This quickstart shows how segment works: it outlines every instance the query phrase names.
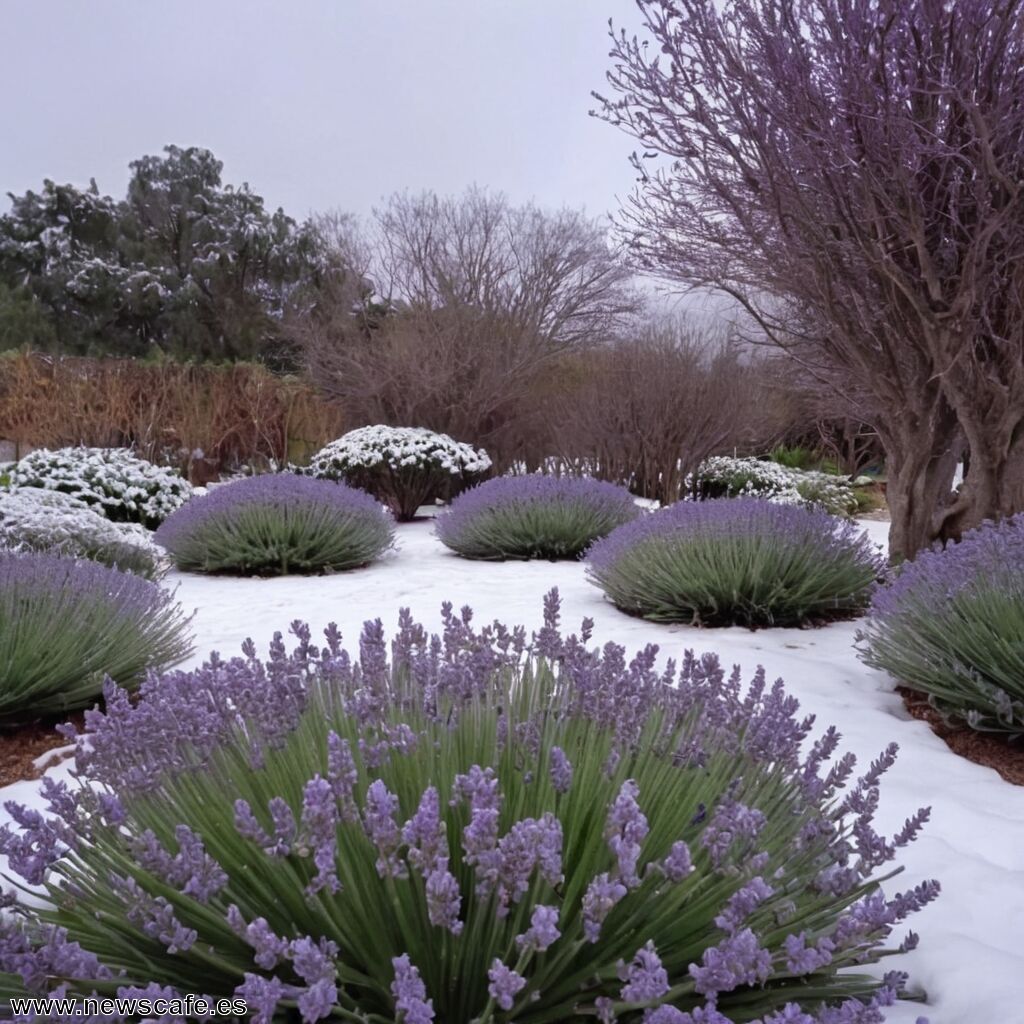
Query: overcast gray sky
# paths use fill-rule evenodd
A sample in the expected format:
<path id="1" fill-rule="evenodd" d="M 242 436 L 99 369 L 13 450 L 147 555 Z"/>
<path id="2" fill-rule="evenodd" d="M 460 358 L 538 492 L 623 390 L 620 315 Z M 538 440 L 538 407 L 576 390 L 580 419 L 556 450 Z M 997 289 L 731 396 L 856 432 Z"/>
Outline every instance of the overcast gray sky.
<path id="1" fill-rule="evenodd" d="M 312 210 L 336 208 L 363 214 L 392 190 L 429 188 L 449 194 L 474 183 L 504 191 L 515 201 L 534 199 L 544 206 L 584 206 L 594 216 L 610 210 L 632 189 L 629 138 L 587 114 L 608 65 L 607 19 L 635 29 L 638 15 L 631 0 L 0 0 L 0 82 L 5 100 L 0 115 L 0 194 L 38 188 L 44 178 L 84 185 L 93 176 L 104 193 L 123 195 L 130 160 L 171 143 L 208 147 L 223 161 L 226 182 L 248 181 L 269 202 L 300 218 Z"/>

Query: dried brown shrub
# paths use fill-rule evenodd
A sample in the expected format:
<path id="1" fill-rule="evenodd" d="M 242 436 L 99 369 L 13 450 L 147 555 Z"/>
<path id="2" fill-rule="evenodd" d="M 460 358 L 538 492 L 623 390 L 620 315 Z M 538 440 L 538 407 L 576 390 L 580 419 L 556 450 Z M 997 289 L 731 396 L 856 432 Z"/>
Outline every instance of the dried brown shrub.
<path id="1" fill-rule="evenodd" d="M 242 363 L 222 366 L 169 363 L 148 364 L 129 360 L 56 357 L 20 352 L 0 358 L 0 438 L 14 443 L 16 456 L 32 448 L 83 444 L 93 446 L 133 446 L 147 459 L 177 466 L 197 483 L 242 466 L 302 460 L 345 430 L 341 410 L 327 402 L 302 378 L 276 376 L 261 366 Z"/>
<path id="2" fill-rule="evenodd" d="M 547 380 L 547 395 L 538 395 L 537 408 L 546 413 L 549 443 L 562 468 L 627 484 L 637 494 L 667 503 L 679 499 L 687 478 L 708 455 L 770 444 L 783 424 L 764 392 L 768 386 L 756 360 L 735 351 L 719 333 L 702 331 L 676 319 L 650 324 L 632 337 L 622 338 L 565 360 L 558 375 Z"/>

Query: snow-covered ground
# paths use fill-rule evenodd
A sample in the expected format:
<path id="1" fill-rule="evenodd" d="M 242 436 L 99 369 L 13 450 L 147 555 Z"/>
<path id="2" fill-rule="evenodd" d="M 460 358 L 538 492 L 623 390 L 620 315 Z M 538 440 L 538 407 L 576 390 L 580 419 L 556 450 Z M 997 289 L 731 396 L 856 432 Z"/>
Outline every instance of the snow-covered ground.
<path id="1" fill-rule="evenodd" d="M 842 623 L 815 630 L 706 630 L 648 623 L 619 614 L 587 580 L 581 563 L 488 563 L 463 561 L 436 542 L 428 520 L 399 526 L 396 549 L 369 569 L 326 577 L 253 580 L 171 574 L 168 578 L 186 609 L 195 609 L 196 665 L 213 649 L 231 656 L 250 635 L 263 647 L 273 632 L 300 618 L 317 630 L 335 620 L 353 650 L 363 620 L 381 617 L 390 633 L 404 605 L 431 630 L 439 627 L 442 600 L 473 607 L 478 622 L 496 619 L 533 628 L 540 626 L 543 594 L 556 585 L 562 596 L 563 626 L 572 631 L 586 615 L 595 620 L 594 642 L 615 641 L 632 650 L 653 642 L 672 657 L 687 649 L 719 652 L 725 662 L 740 664 L 748 677 L 762 663 L 771 678 L 780 677 L 822 727 L 834 723 L 844 734 L 843 748 L 855 751 L 863 766 L 893 740 L 901 744 L 900 760 L 884 779 L 880 826 L 893 833 L 918 806 L 931 805 L 933 816 L 922 837 L 902 854 L 906 872 L 891 883 L 904 889 L 927 877 L 940 879 L 943 897 L 911 920 L 922 941 L 917 951 L 885 964 L 909 971 L 913 982 L 927 994 L 927 1004 L 906 1003 L 888 1012 L 890 1024 L 911 1024 L 923 1014 L 934 1024 L 1024 1024 L 1020 990 L 1024 969 L 1024 791 L 1001 780 L 997 774 L 954 755 L 924 724 L 907 716 L 889 678 L 860 664 L 852 647 L 857 623 Z M 24 782 L 0 791 L 1 798 L 31 799 L 37 784 Z M 887 523 L 864 522 L 874 539 L 884 543 Z"/>

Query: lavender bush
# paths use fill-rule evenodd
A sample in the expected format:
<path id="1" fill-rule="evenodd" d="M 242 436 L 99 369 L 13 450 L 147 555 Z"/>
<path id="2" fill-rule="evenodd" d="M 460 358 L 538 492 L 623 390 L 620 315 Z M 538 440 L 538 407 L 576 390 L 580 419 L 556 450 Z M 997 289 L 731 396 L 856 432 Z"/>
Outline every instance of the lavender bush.
<path id="1" fill-rule="evenodd" d="M 393 520 L 370 495 L 342 484 L 284 473 L 249 477 L 216 487 L 207 494 L 193 499 L 165 521 L 155 534 L 155 541 L 166 549 L 178 568 L 186 571 L 268 575 L 346 570 L 369 564 L 390 546 L 393 538 Z"/>
<path id="2" fill-rule="evenodd" d="M 184 615 L 171 594 L 150 581 L 89 561 L 61 557 L 52 554 L 0 552 L 0 725 L 5 726 L 26 719 L 64 712 L 89 705 L 100 695 L 105 675 L 127 688 L 134 688 L 147 670 L 167 668 L 191 653 Z"/>
<path id="3" fill-rule="evenodd" d="M 588 575 L 620 610 L 654 620 L 709 625 L 785 626 L 850 616 L 868 603 L 872 585 L 883 570 L 883 561 L 855 525 L 818 510 L 778 504 L 754 497 L 678 503 L 619 528 L 590 549 Z"/>
<path id="4" fill-rule="evenodd" d="M 862 657 L 869 665 L 885 670 L 907 685 L 928 695 L 934 705 L 952 718 L 980 730 L 1018 734 L 1024 732 L 1024 518 L 1022 514 L 998 523 L 990 522 L 966 534 L 959 544 L 921 553 L 911 562 L 903 564 L 893 582 L 876 592 L 861 639 Z"/>
<path id="5" fill-rule="evenodd" d="M 834 759 L 840 735 L 832 728 L 815 740 L 794 699 L 758 671 L 747 689 L 711 655 L 658 669 L 653 646 L 628 659 L 619 646 L 589 650 L 590 622 L 578 637 L 561 638 L 555 591 L 545 601 L 545 624 L 528 649 L 523 629 L 472 628 L 470 610 L 443 609 L 444 634 L 430 638 L 404 610 L 390 652 L 380 620 L 366 623 L 355 663 L 332 625 L 321 648 L 298 622 L 291 652 L 278 633 L 265 663 L 247 641 L 241 657 L 147 679 L 136 705 L 109 686 L 105 713 L 90 712 L 75 757 L 81 788 L 44 781 L 49 818 L 9 805 L 17 826 L 0 833 L 0 851 L 28 885 L 43 889 L 0 923 L 0 968 L 34 991 L 111 992 L 149 987 L 244 997 L 255 1021 L 339 1019 L 373 1024 L 451 1022 L 550 1024 L 577 1019 L 664 1024 L 875 1024 L 905 979 L 864 969 L 888 956 L 894 927 L 938 893 L 935 881 L 898 893 L 878 886 L 897 872 L 885 867 L 928 819 L 927 809 L 915 812 L 896 836 L 885 839 L 872 826 L 880 778 L 896 757 L 891 746 L 856 783 L 852 755 Z"/>
<path id="6" fill-rule="evenodd" d="M 477 559 L 538 558 L 559 559 L 576 558 L 597 539 L 639 515 L 639 510 L 632 496 L 625 488 L 588 478 L 530 475 L 496 478 L 483 483 L 457 497 L 449 510 L 437 518 L 436 534 L 445 545 L 465 557 Z"/>
<path id="7" fill-rule="evenodd" d="M 10 475 L 11 485 L 17 487 L 37 487 L 61 492 L 77 498 L 116 522 L 138 523 L 149 528 L 154 528 L 189 498 L 192 492 L 191 485 L 175 471 L 149 462 L 122 448 L 69 447 L 57 450 L 38 449 L 16 463 Z"/>
<path id="8" fill-rule="evenodd" d="M 421 505 L 439 498 L 445 498 L 477 479 L 491 468 L 491 461 L 485 451 L 455 440 L 448 435 L 420 428 L 373 425 L 350 431 L 315 454 L 306 471 L 314 477 L 345 481 L 370 493 L 389 506 L 398 521 L 412 521 Z"/>

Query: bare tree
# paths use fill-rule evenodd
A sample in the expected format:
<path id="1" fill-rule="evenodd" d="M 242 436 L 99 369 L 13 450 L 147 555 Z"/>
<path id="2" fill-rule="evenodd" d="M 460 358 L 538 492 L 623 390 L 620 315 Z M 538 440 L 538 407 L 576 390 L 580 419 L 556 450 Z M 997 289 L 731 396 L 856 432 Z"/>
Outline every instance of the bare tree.
<path id="1" fill-rule="evenodd" d="M 562 386 L 546 406 L 552 450 L 565 466 L 628 485 L 638 494 L 664 502 L 679 500 L 687 478 L 705 457 L 747 442 L 760 431 L 757 374 L 732 351 L 722 336 L 704 334 L 676 318 L 647 324 L 635 335 L 622 337 L 575 360 L 574 366 L 562 374 Z"/>
<path id="2" fill-rule="evenodd" d="M 800 359 L 808 371 L 850 392 L 885 444 L 893 524 L 890 541 L 895 555 L 910 555 L 936 537 L 954 536 L 984 518 L 1024 508 L 1024 102 L 1024 15 L 1018 0 L 843 0 L 675 0 L 637 0 L 655 45 L 615 34 L 610 81 L 619 98 L 602 100 L 602 115 L 637 138 L 645 149 L 634 159 L 644 178 L 624 220 L 641 262 L 682 284 L 721 288 L 737 299 L 762 331 Z M 964 441 L 971 452 L 969 474 L 955 502 L 948 502 L 951 477 Z M 647 161 L 670 161 L 646 172 Z"/>
<path id="3" fill-rule="evenodd" d="M 528 395 L 539 375 L 561 356 L 602 338 L 636 308 L 637 300 L 630 286 L 631 274 L 608 243 L 605 229 L 576 212 L 544 213 L 531 206 L 514 208 L 503 198 L 473 189 L 460 199 L 442 199 L 432 194 L 395 196 L 376 215 L 368 265 L 352 272 L 351 279 L 372 279 L 374 293 L 354 302 L 350 288 L 306 314 L 299 326 L 312 376 L 355 419 L 431 427 L 487 447 L 501 464 L 514 458 L 523 418 L 530 414 Z M 365 315 L 369 303 L 378 315 L 372 321 Z"/>

